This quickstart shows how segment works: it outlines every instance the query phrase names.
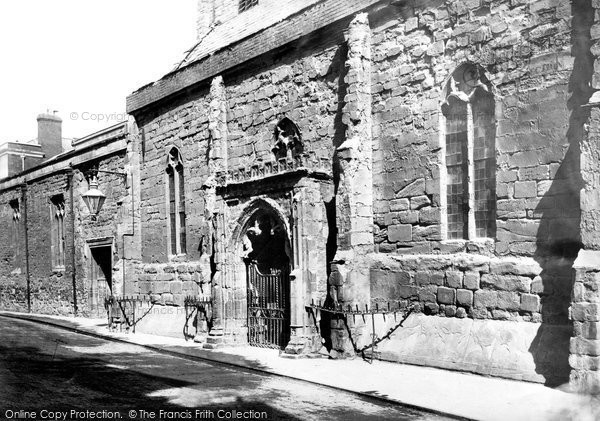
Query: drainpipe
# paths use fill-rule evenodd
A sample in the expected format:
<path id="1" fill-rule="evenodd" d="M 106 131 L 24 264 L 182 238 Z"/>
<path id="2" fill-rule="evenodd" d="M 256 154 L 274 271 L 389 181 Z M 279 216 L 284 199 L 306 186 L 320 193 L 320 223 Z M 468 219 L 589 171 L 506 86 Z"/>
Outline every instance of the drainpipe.
<path id="1" fill-rule="evenodd" d="M 69 189 L 70 210 L 71 216 L 71 226 L 72 230 L 71 243 L 71 259 L 72 271 L 71 269 L 72 277 L 73 298 L 74 312 L 74 316 L 77 316 L 78 312 L 77 291 L 76 279 L 75 252 L 75 215 L 74 192 L 74 171 L 72 167 L 70 167 L 67 174 Z"/>
<path id="2" fill-rule="evenodd" d="M 23 205 L 23 219 L 24 229 L 25 251 L 25 270 L 26 274 L 27 296 L 27 308 L 29 313 L 31 313 L 31 281 L 30 277 L 29 254 L 28 227 L 28 219 L 27 196 L 27 184 L 25 181 L 21 188 L 22 201 Z"/>
<path id="3" fill-rule="evenodd" d="M 135 235 L 135 198 L 134 191 L 135 193 L 134 180 L 134 173 L 132 169 L 130 176 L 131 180 L 131 201 L 132 223 L 132 233 L 122 233 L 122 253 L 123 269 L 122 292 L 123 297 L 125 297 L 126 289 L 126 272 L 125 249 L 125 237 L 128 236 L 132 238 L 132 240 Z"/>

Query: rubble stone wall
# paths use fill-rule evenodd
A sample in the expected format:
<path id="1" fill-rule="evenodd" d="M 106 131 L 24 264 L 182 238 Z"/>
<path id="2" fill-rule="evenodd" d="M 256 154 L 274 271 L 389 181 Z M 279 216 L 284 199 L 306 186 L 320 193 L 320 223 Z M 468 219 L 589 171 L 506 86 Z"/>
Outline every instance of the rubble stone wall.
<path id="1" fill-rule="evenodd" d="M 400 302 L 404 306 L 417 306 L 432 323 L 446 323 L 449 317 L 483 325 L 519 321 L 530 334 L 526 339 L 535 342 L 548 326 L 558 326 L 555 340 L 549 342 L 561 356 L 569 330 L 568 311 L 573 281 L 572 264 L 581 245 L 579 194 L 581 186 L 578 145 L 589 112 L 579 106 L 589 99 L 588 84 L 591 76 L 589 2 L 499 0 L 495 1 L 408 2 L 374 6 L 360 23 L 363 43 L 349 46 L 348 27 L 353 17 L 336 22 L 312 35 L 223 73 L 227 105 L 227 170 L 236 170 L 272 161 L 273 131 L 276 123 L 285 115 L 299 127 L 306 150 L 331 161 L 338 203 L 348 199 L 340 196 L 340 159 L 348 159 L 334 151 L 361 128 L 352 112 L 370 110 L 367 121 L 373 148 L 371 171 L 373 179 L 373 253 L 345 250 L 333 267 L 330 281 L 339 304 Z M 169 282 L 179 281 L 164 269 L 178 265 L 202 265 L 202 257 L 210 254 L 203 239 L 210 233 L 202 187 L 209 175 L 210 138 L 208 82 L 138 118 L 145 142 L 142 190 L 144 262 L 158 269 L 152 273 L 142 268 L 144 286 L 156 282 L 167 282 L 147 293 L 172 294 Z M 493 238 L 448 241 L 443 209 L 446 185 L 444 165 L 445 122 L 440 108 L 445 99 L 444 86 L 455 69 L 465 63 L 475 63 L 483 69 L 495 101 L 495 151 L 496 231 Z M 165 242 L 166 211 L 164 181 L 164 160 L 169 146 L 178 145 L 186 163 L 186 208 L 191 213 L 188 222 L 188 255 L 169 259 Z M 341 343 L 349 340 L 341 331 L 347 328 L 334 319 L 331 325 Z M 236 210 L 230 208 L 226 223 L 234 222 Z M 337 222 L 348 220 L 337 205 Z M 351 334 L 361 335 L 364 329 L 356 325 Z M 394 349 L 388 349 L 385 357 L 393 359 Z M 370 87 L 361 78 L 370 74 Z M 554 362 L 563 369 L 567 360 Z M 257 189 L 247 195 L 261 195 Z"/>
<path id="2" fill-rule="evenodd" d="M 299 128 L 306 153 L 313 153 L 320 158 L 326 158 L 331 161 L 333 154 L 333 139 L 339 136 L 338 107 L 339 77 L 342 67 L 340 46 L 331 43 L 325 48 L 312 44 L 305 44 L 299 49 L 278 57 L 277 61 L 271 56 L 250 65 L 254 72 L 245 72 L 224 81 L 227 88 L 228 110 L 227 118 L 229 141 L 228 146 L 229 168 L 233 170 L 242 167 L 249 167 L 262 161 L 266 162 L 273 161 L 274 131 L 277 122 L 284 117 L 291 119 Z M 323 37 L 331 35 L 327 33 Z"/>
<path id="3" fill-rule="evenodd" d="M 464 62 L 478 63 L 486 69 L 486 75 L 493 84 L 496 105 L 497 221 L 497 238 L 490 251 L 503 255 L 533 256 L 540 253 L 540 247 L 551 247 L 560 242 L 579 241 L 578 174 L 576 149 L 571 144 L 580 123 L 569 104 L 583 101 L 568 86 L 569 80 L 578 78 L 572 55 L 571 4 L 567 2 L 495 2 L 488 4 L 455 1 L 438 7 L 432 5 L 402 11 L 403 18 L 394 23 L 386 19 L 373 22 L 373 76 L 375 211 L 377 251 L 409 253 L 449 252 L 449 246 L 439 243 L 445 238 L 442 228 L 440 195 L 445 193 L 440 179 L 441 117 L 444 84 L 454 69 Z M 455 245 L 453 251 L 476 250 L 477 245 Z"/>
<path id="4" fill-rule="evenodd" d="M 42 179 L 27 187 L 25 205 L 20 186 L 4 191 L 0 199 L 2 204 L 2 242 L 4 246 L 0 282 L 0 305 L 3 310 L 27 311 L 27 284 L 25 254 L 25 217 L 27 221 L 27 234 L 29 238 L 31 310 L 39 313 L 67 315 L 73 313 L 73 293 L 70 261 L 66 260 L 64 269 L 56 269 L 52 267 L 51 246 L 51 213 L 50 198 L 62 193 L 65 203 L 65 215 L 66 257 L 72 250 L 69 239 L 72 235 L 69 212 L 70 206 L 66 174 L 59 174 Z M 9 201 L 19 199 L 20 216 L 17 238 L 14 238 L 12 224 L 13 212 Z"/>
<path id="5" fill-rule="evenodd" d="M 75 227 L 75 248 L 73 248 L 73 230 L 69 178 L 66 172 L 52 174 L 28 182 L 24 201 L 20 185 L 0 193 L 1 215 L 0 239 L 5 246 L 0 271 L 0 307 L 6 310 L 27 311 L 27 287 L 25 241 L 25 221 L 27 221 L 31 307 L 32 312 L 67 315 L 75 314 L 75 307 L 73 289 L 73 253 L 75 253 L 75 267 L 78 315 L 90 315 L 88 306 L 91 285 L 87 279 L 91 256 L 87 249 L 87 240 L 114 237 L 114 258 L 113 286 L 116 280 L 122 286 L 121 266 L 116 256 L 122 249 L 119 225 L 125 212 L 122 208 L 122 200 L 125 195 L 125 183 L 119 176 L 106 174 L 100 175 L 101 189 L 107 198 L 104 206 L 94 222 L 90 217 L 89 212 L 81 196 L 90 188 L 81 168 L 73 171 Z M 53 208 L 51 198 L 61 194 L 64 201 L 65 268 L 54 268 L 52 262 L 52 244 Z M 116 154 L 96 161 L 101 170 L 118 172 L 123 171 L 124 155 Z M 17 238 L 15 238 L 13 228 L 13 213 L 10 202 L 19 199 L 20 215 Z"/>

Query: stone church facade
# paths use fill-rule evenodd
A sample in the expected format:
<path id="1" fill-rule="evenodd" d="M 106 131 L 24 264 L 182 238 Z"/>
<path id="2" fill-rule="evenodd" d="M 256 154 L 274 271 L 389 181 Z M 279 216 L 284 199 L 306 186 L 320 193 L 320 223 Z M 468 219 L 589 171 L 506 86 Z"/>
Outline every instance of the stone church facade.
<path id="1" fill-rule="evenodd" d="M 208 324 L 196 323 L 195 337 L 207 347 L 246 343 L 279 348 L 287 355 L 302 356 L 324 349 L 334 358 L 352 357 L 371 342 L 372 334 L 383 338 L 367 355 L 386 360 L 455 369 L 555 385 L 567 381 L 580 390 L 597 391 L 600 344 L 597 334 L 600 270 L 598 104 L 595 65 L 599 35 L 597 10 L 591 1 L 517 0 L 447 2 L 314 0 L 200 1 L 197 42 L 177 67 L 161 79 L 134 92 L 127 99 L 127 111 L 132 117 L 120 163 L 129 177 L 121 200 L 130 205 L 120 227 L 95 238 L 129 235 L 115 257 L 123 260 L 124 283 L 111 294 L 145 296 L 164 309 L 184 308 L 187 296 L 212 302 Z M 140 328 L 157 333 L 180 334 L 187 317 L 185 312 L 150 313 Z M 348 309 L 415 309 L 400 328 L 393 314 L 351 315 Z M 12 178 L 0 184 L 7 210 L 12 199 Z M 6 287 L 8 275 L 4 273 L 2 302 L 18 302 Z M 80 229 L 98 230 L 100 217 Z M 79 276 L 85 297 L 86 273 Z M 74 233 L 83 224 L 75 216 Z M 79 255 L 73 266 L 85 264 Z"/>

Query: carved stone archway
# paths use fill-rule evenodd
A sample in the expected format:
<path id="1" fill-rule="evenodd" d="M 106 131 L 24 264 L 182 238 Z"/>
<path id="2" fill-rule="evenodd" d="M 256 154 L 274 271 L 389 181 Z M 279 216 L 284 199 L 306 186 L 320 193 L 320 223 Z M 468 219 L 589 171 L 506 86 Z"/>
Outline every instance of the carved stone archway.
<path id="1" fill-rule="evenodd" d="M 294 265 L 291 247 L 290 229 L 283 213 L 275 203 L 270 203 L 269 199 L 256 199 L 244 208 L 231 238 L 228 262 L 229 269 L 240 284 L 242 279 L 246 287 L 246 309 L 248 340 L 250 344 L 269 347 L 285 347 L 290 338 L 291 299 L 290 294 L 289 275 Z"/>

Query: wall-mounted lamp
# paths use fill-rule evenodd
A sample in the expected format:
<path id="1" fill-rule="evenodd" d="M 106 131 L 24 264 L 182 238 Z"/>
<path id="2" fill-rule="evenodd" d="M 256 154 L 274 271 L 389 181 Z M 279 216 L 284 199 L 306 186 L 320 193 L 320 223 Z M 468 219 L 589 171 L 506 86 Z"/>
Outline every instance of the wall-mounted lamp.
<path id="1" fill-rule="evenodd" d="M 127 177 L 126 173 L 97 170 L 89 170 L 89 185 L 90 189 L 82 195 L 82 197 L 93 219 L 95 219 L 102 207 L 107 197 L 98 188 L 98 182 L 97 173 L 106 173 L 116 175 L 123 177 L 126 182 Z"/>

